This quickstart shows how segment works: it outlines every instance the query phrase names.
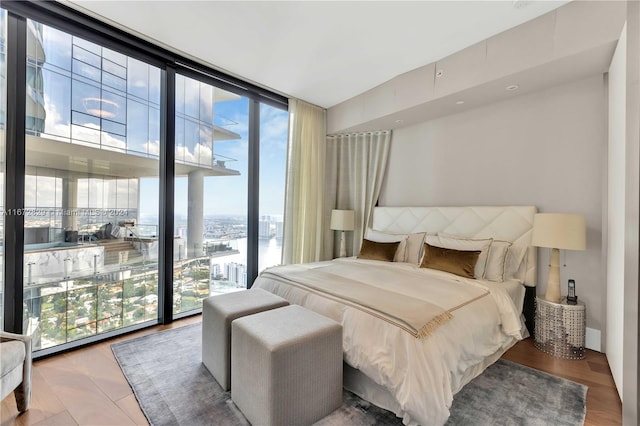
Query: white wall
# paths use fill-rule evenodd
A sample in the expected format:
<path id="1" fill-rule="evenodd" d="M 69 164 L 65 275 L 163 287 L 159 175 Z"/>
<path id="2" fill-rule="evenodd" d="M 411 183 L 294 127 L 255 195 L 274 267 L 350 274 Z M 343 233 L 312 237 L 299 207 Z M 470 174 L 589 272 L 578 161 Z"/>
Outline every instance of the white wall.
<path id="1" fill-rule="evenodd" d="M 620 396 L 622 396 L 623 370 L 623 331 L 624 322 L 623 309 L 619 309 L 624 305 L 625 199 L 625 156 L 626 134 L 625 130 L 626 98 L 626 26 L 619 40 L 608 74 L 609 100 L 609 119 L 607 212 L 607 236 L 606 259 L 607 264 L 606 319 L 605 347 L 610 368 Z"/>
<path id="2" fill-rule="evenodd" d="M 536 205 L 541 212 L 563 212 L 583 214 L 588 219 L 587 250 L 583 252 L 563 251 L 560 260 L 568 266 L 560 268 L 564 295 L 568 278 L 576 279 L 577 296 L 587 305 L 587 326 L 592 329 L 590 347 L 600 350 L 599 334 L 604 320 L 604 268 L 601 254 L 603 185 L 606 166 L 607 133 L 606 94 L 603 74 L 587 79 L 524 95 L 457 114 L 450 115 L 394 131 L 386 179 L 382 189 L 379 205 Z M 540 248 L 538 295 L 545 295 L 548 251 Z"/>

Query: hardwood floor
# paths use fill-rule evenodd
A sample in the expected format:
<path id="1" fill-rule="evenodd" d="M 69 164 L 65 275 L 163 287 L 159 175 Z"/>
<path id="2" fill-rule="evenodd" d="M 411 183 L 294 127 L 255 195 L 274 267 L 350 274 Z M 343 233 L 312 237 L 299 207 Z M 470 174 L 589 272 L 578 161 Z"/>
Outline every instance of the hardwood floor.
<path id="1" fill-rule="evenodd" d="M 18 417 L 13 394 L 4 399 L 0 407 L 2 426 L 15 425 L 148 425 L 147 421 L 140 408 L 110 349 L 111 343 L 201 321 L 200 315 L 177 321 L 169 326 L 159 326 L 59 355 L 34 362 L 32 400 L 31 409 Z M 588 350 L 585 360 L 563 360 L 550 357 L 535 348 L 531 338 L 516 344 L 503 358 L 584 384 L 588 386 L 586 425 L 621 425 L 621 404 L 604 354 Z"/>

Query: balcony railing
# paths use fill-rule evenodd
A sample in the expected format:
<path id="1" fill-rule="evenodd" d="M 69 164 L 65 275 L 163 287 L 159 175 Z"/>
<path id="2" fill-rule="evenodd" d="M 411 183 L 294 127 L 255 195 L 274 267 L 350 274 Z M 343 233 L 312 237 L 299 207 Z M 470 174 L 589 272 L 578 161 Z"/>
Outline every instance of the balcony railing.
<path id="1" fill-rule="evenodd" d="M 33 278 L 24 286 L 25 330 L 34 337 L 34 350 L 40 350 L 156 319 L 158 315 L 158 264 L 154 262 L 137 265 L 104 265 L 100 272 L 86 271 L 71 272 L 66 278 L 43 277 Z M 180 313 L 200 309 L 203 300 L 211 294 L 240 290 L 235 284 L 212 279 L 210 269 L 210 256 L 202 257 L 174 262 L 173 293 L 173 312 Z"/>

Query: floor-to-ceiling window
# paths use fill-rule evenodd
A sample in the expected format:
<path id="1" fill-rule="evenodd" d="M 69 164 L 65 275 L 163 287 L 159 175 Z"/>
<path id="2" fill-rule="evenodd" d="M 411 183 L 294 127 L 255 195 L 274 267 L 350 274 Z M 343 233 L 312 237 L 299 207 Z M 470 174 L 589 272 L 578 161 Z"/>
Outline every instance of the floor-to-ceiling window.
<path id="1" fill-rule="evenodd" d="M 9 331 L 19 330 L 34 336 L 35 357 L 79 345 L 134 327 L 141 327 L 200 310 L 202 299 L 212 294 L 247 288 L 256 271 L 280 262 L 281 229 L 287 130 L 287 99 L 193 62 L 49 2 L 4 2 L 0 11 L 1 41 L 0 86 L 0 176 L 17 184 L 7 186 L 7 205 L 25 221 L 6 221 L 7 234 L 20 235 L 10 247 L 5 244 L 2 259 L 16 258 L 3 266 L 11 283 L 6 282 L 2 300 L 10 300 L 11 312 L 5 316 L 8 306 L 2 306 L 1 316 L 8 319 Z M 16 97 L 10 90 L 7 98 L 24 100 L 23 115 L 5 124 L 6 87 L 15 87 Z M 5 128 L 10 129 L 13 164 L 24 156 L 24 168 L 5 168 L 4 153 Z M 5 44 L 15 66 L 10 73 L 5 73 Z M 269 218 L 263 227 L 253 206 L 259 206 L 260 215 Z M 261 153 L 258 165 L 250 158 L 259 149 Z M 259 176 L 261 190 L 257 192 L 255 176 Z M 23 76 L 27 84 L 15 84 Z M 264 230 L 265 241 L 257 237 Z"/>
<path id="2" fill-rule="evenodd" d="M 175 316 L 199 311 L 203 299 L 211 294 L 247 288 L 258 270 L 279 262 L 287 131 L 287 101 L 283 97 L 211 69 L 109 27 L 52 2 L 3 2 L 0 9 L 0 78 L 0 176 L 7 179 L 4 212 L 20 215 L 20 220 L 0 221 L 0 234 L 13 236 L 0 255 L 7 278 L 2 295 L 2 319 L 7 318 L 5 329 L 32 334 L 36 356 L 76 346 L 128 329 L 171 320 Z M 12 165 L 5 172 L 5 132 Z M 269 218 L 265 227 L 256 218 L 254 206 L 259 206 L 260 215 Z M 8 78 L 26 82 L 12 85 Z M 257 150 L 261 152 L 257 163 L 253 159 Z M 262 184 L 259 192 L 254 177 Z"/>
<path id="3" fill-rule="evenodd" d="M 34 349 L 46 348 L 157 318 L 158 282 L 158 203 L 145 206 L 145 216 L 141 216 L 140 185 L 145 181 L 145 196 L 158 198 L 158 149 L 160 129 L 160 69 L 92 42 L 32 20 L 28 20 L 24 229 L 24 331 L 34 336 Z"/>

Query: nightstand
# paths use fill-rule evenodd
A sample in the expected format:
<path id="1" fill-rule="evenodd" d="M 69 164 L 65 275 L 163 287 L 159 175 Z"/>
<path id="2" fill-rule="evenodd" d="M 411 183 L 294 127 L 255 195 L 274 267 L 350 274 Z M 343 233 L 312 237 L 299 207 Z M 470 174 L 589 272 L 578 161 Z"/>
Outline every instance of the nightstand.
<path id="1" fill-rule="evenodd" d="M 537 296 L 536 303 L 534 342 L 535 347 L 544 352 L 555 357 L 567 359 L 584 359 L 585 353 L 586 311 L 584 303 L 579 302 L 575 305 L 568 305 L 564 297 L 560 303 L 551 302 Z"/>

